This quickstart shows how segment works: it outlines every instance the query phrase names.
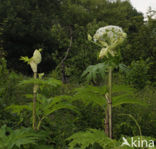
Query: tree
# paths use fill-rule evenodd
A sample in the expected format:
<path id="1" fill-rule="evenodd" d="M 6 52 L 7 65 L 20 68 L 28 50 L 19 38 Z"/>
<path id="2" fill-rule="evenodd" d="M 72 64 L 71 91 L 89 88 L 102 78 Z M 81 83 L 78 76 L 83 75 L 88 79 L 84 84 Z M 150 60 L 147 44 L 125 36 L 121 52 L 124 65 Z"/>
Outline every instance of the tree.
<path id="1" fill-rule="evenodd" d="M 30 56 L 34 49 L 42 47 L 44 49 L 50 49 L 44 47 L 48 47 L 49 44 L 54 44 L 52 37 L 50 32 L 51 26 L 55 17 L 54 11 L 56 10 L 53 10 L 58 8 L 59 1 L 52 2 L 48 0 L 44 1 L 44 4 L 43 2 L 39 0 L 35 0 L 31 1 L 31 0 L 26 1 L 22 0 L 17 0 L 13 1 L 8 0 L 0 2 L 0 6 L 1 7 L 0 14 L 1 14 L 0 19 L 2 23 L 3 31 L 3 37 L 2 35 L 3 41 L 3 47 L 7 54 L 8 66 L 8 67 L 16 70 L 20 70 L 26 73 L 25 70 L 26 67 L 22 65 L 19 61 L 19 57 L 22 55 L 26 55 Z M 42 67 L 43 71 L 49 67 L 54 67 L 54 64 L 49 63 L 49 58 L 48 58 L 43 61 L 43 65 L 44 65 L 48 67 Z M 44 51 L 45 55 L 49 55 L 50 52 L 55 50 L 55 46 L 54 49 L 46 50 Z"/>

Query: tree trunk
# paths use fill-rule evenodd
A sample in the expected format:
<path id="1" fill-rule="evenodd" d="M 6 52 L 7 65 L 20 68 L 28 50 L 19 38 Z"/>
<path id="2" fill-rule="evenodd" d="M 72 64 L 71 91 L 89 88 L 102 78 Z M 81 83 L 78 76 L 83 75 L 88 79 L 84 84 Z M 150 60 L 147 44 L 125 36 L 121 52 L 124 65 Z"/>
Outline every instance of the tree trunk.
<path id="1" fill-rule="evenodd" d="M 72 36 L 72 30 L 70 26 L 70 40 L 69 47 L 68 47 L 65 55 L 61 62 L 58 66 L 61 68 L 62 78 L 62 82 L 65 84 L 67 81 L 65 71 L 65 63 L 64 63 L 67 58 L 69 53 L 72 46 L 73 37 Z"/>
<path id="2" fill-rule="evenodd" d="M 68 82 L 67 81 L 65 71 L 65 66 L 63 61 L 62 66 L 62 71 L 61 69 L 62 73 L 62 81 L 64 84 Z"/>

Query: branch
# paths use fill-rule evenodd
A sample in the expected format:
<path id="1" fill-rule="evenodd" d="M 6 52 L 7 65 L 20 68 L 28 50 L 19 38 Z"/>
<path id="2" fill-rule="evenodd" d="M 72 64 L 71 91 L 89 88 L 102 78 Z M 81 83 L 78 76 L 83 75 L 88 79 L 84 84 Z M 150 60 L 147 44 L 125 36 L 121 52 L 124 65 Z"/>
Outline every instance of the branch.
<path id="1" fill-rule="evenodd" d="M 72 34 L 72 29 L 70 27 L 70 40 L 69 47 L 67 49 L 65 56 L 62 60 L 58 66 L 58 67 L 62 65 L 67 58 L 70 50 L 72 46 L 73 37 Z"/>

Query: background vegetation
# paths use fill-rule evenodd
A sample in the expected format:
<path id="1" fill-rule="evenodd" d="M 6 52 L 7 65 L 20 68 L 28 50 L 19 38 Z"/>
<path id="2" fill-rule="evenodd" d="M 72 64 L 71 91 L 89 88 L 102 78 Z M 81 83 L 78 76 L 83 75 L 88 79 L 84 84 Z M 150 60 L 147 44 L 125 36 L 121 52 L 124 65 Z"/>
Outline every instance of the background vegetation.
<path id="1" fill-rule="evenodd" d="M 122 136 L 139 136 L 140 134 L 135 122 L 128 116 L 121 114 L 128 114 L 134 117 L 140 127 L 143 136 L 147 136 L 152 138 L 156 138 L 156 113 L 155 109 L 156 105 L 156 20 L 153 15 L 156 11 L 149 9 L 147 19 L 144 19 L 143 14 L 134 9 L 128 0 L 124 1 L 117 0 L 113 2 L 106 0 L 57 0 L 53 1 L 49 0 L 1 0 L 0 3 L 0 149 L 14 149 L 18 148 L 27 149 L 64 149 L 69 148 L 78 143 L 89 149 L 100 149 L 106 147 L 107 149 L 118 148 L 122 141 Z M 107 74 L 103 61 L 98 59 L 99 47 L 88 41 L 87 37 L 88 33 L 93 36 L 98 28 L 108 25 L 116 25 L 122 27 L 127 34 L 127 38 L 123 45 L 119 47 L 120 55 L 115 60 L 119 67 L 115 67 L 113 75 L 113 95 L 114 99 L 113 116 L 113 141 L 106 137 L 104 131 L 105 103 L 105 97 Z M 35 131 L 31 129 L 32 123 L 32 98 L 33 80 L 30 79 L 33 74 L 31 68 L 20 60 L 21 55 L 31 57 L 34 50 L 42 47 L 42 61 L 37 68 L 39 73 L 46 73 L 42 81 L 37 82 L 40 87 L 38 91 L 37 120 L 38 122 L 42 121 L 39 131 Z M 89 143 L 83 138 L 83 132 L 86 132 Z M 115 144 L 114 146 L 106 146 L 106 143 Z M 77 145 L 75 149 L 81 147 Z M 72 142 L 72 138 L 76 143 Z"/>

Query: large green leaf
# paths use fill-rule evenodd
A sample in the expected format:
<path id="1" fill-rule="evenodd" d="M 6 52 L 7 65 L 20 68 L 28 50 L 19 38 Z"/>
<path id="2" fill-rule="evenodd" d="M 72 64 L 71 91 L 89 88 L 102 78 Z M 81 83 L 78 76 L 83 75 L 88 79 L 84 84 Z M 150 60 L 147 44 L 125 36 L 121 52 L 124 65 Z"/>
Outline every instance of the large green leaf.
<path id="1" fill-rule="evenodd" d="M 80 100 L 84 102 L 86 104 L 92 103 L 101 106 L 102 108 L 107 104 L 106 100 L 105 95 L 107 92 L 107 90 L 105 86 L 101 87 L 87 86 L 86 86 L 79 88 L 75 89 L 76 94 L 72 97 L 76 100 Z M 135 94 L 135 89 L 125 85 L 114 85 L 112 89 L 112 106 L 115 107 L 124 104 L 132 104 L 147 105 L 147 103 L 141 99 L 137 98 Z"/>
<path id="2" fill-rule="evenodd" d="M 76 92 L 74 96 L 72 97 L 76 100 L 80 100 L 84 102 L 85 104 L 89 104 L 92 103 L 98 105 L 102 107 L 104 107 L 105 104 L 106 106 L 105 92 L 106 94 L 106 88 L 105 86 L 101 87 L 87 86 L 86 86 L 79 88 L 75 89 L 75 93 Z"/>
<path id="3" fill-rule="evenodd" d="M 29 85 L 36 84 L 37 85 L 41 85 L 46 87 L 49 86 L 56 87 L 61 85 L 62 84 L 60 80 L 57 80 L 53 78 L 46 79 L 44 80 L 40 79 L 36 79 L 30 78 L 31 79 L 24 80 L 19 83 L 19 85 L 26 85 L 24 86 Z"/>
<path id="4" fill-rule="evenodd" d="M 114 107 L 124 104 L 138 104 L 144 106 L 148 105 L 147 104 L 146 102 L 141 99 L 137 97 L 136 97 L 135 93 L 136 91 L 135 89 L 130 87 L 126 85 L 114 85 L 112 89 L 112 106 Z"/>
<path id="5" fill-rule="evenodd" d="M 11 110 L 12 113 L 17 113 L 19 116 L 21 112 L 25 110 L 30 111 L 32 111 L 32 106 L 30 104 L 24 105 L 15 105 L 13 104 L 9 106 L 5 109 L 7 110 Z"/>
<path id="6" fill-rule="evenodd" d="M 96 82 L 98 77 L 102 79 L 104 79 L 105 75 L 108 70 L 108 65 L 104 63 L 98 63 L 100 64 L 92 65 L 88 66 L 87 68 L 83 73 L 81 77 L 86 77 L 86 79 L 88 82 L 92 81 Z"/>
<path id="7" fill-rule="evenodd" d="M 108 138 L 106 134 L 105 134 L 103 130 L 92 129 L 88 129 L 87 131 L 82 132 L 78 132 L 74 134 L 68 138 L 67 137 L 67 141 L 69 141 L 69 149 L 75 149 L 75 147 L 78 147 L 80 149 L 88 149 L 88 147 L 91 148 L 91 146 L 95 145 L 95 143 L 100 145 L 102 148 L 103 149 L 134 149 L 135 147 L 124 145 L 125 146 L 121 146 L 123 142 L 123 139 L 117 140 L 119 141 L 112 139 Z M 149 142 L 151 140 L 155 141 L 156 139 L 154 138 L 143 136 L 133 136 L 133 140 L 145 140 Z M 123 137 L 126 138 L 129 144 L 131 145 L 131 137 Z M 151 149 L 153 149 L 153 147 L 151 148 L 146 147 L 146 148 Z"/>
<path id="8" fill-rule="evenodd" d="M 30 128 L 20 128 L 22 129 L 10 130 L 12 129 L 5 127 L 7 126 L 2 126 L 0 129 L 0 149 L 14 149 L 12 148 L 16 146 L 16 147 L 20 148 L 21 145 L 28 144 L 35 144 L 36 141 L 39 140 L 40 136 L 41 135 L 35 132 Z"/>
<path id="9" fill-rule="evenodd" d="M 133 149 L 133 148 L 125 146 L 123 147 L 121 147 L 121 142 L 108 138 L 106 134 L 105 134 L 103 130 L 91 129 L 86 130 L 88 131 L 83 132 L 79 132 L 74 134 L 68 138 L 67 137 L 67 141 L 70 141 L 69 145 L 69 149 L 75 149 L 75 147 L 79 146 L 80 148 L 81 149 L 87 149 L 89 147 L 93 146 L 95 143 L 100 145 L 102 148 L 103 149 Z"/>

